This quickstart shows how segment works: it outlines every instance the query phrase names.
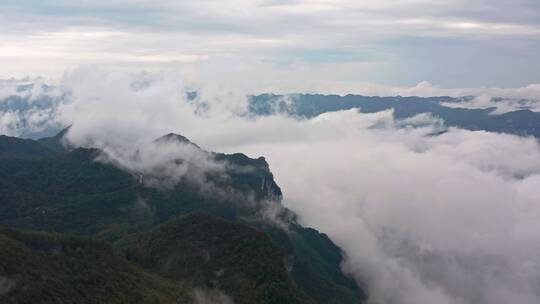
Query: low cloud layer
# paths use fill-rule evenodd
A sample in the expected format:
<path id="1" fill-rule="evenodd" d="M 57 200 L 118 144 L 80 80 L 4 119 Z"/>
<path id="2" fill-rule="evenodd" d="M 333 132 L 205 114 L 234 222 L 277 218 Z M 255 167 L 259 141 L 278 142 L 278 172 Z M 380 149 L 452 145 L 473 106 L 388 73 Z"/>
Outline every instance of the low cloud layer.
<path id="1" fill-rule="evenodd" d="M 199 70 L 195 73 L 177 72 L 170 69 L 158 73 L 122 72 L 112 72 L 93 67 L 79 68 L 66 73 L 58 80 L 32 79 L 18 79 L 0 80 L 0 133 L 13 136 L 37 137 L 50 135 L 76 120 L 79 124 L 71 131 L 70 138 L 80 144 L 89 139 L 78 133 L 79 128 L 90 130 L 85 124 L 94 125 L 98 119 L 102 127 L 92 130 L 90 136 L 92 140 L 119 140 L 129 143 L 149 140 L 186 126 L 194 130 L 204 125 L 204 119 L 224 121 L 247 112 L 246 94 L 280 93 L 285 94 L 306 93 L 337 94 L 341 95 L 354 94 L 369 96 L 417 96 L 421 97 L 448 96 L 456 98 L 454 102 L 443 103 L 445 107 L 476 109 L 495 108 L 494 115 L 525 109 L 540 112 L 540 85 L 536 84 L 514 88 L 446 88 L 426 82 L 422 82 L 412 87 L 400 87 L 360 83 L 338 82 L 330 84 L 322 82 L 306 80 L 301 82 L 284 84 L 279 82 L 282 77 L 280 72 L 267 70 L 268 66 L 258 66 L 257 70 L 268 71 L 261 77 L 249 74 L 249 69 L 241 65 L 236 68 L 243 77 L 223 73 L 231 67 L 218 65 Z M 187 94 L 194 89 L 198 89 L 200 98 L 188 101 Z M 161 100 L 160 106 L 166 106 L 170 111 L 164 113 L 154 105 L 157 99 Z M 96 113 L 105 106 L 110 110 Z M 124 129 L 120 134 L 116 134 L 119 128 Z M 305 74 L 300 74 L 299 78 L 304 78 Z M 90 88 L 89 83 L 96 85 Z M 208 138 L 204 136 L 198 140 Z"/>
<path id="2" fill-rule="evenodd" d="M 41 135 L 49 135 L 48 131 L 52 129 L 57 129 L 62 126 L 55 119 L 57 107 L 64 101 L 62 89 L 56 87 L 47 85 L 44 79 L 36 78 L 38 79 L 18 79 L 0 80 L 0 134 L 4 134 L 12 136 L 29 136 L 30 134 Z"/>
<path id="3" fill-rule="evenodd" d="M 540 213 L 536 188 L 540 185 L 540 149 L 536 140 L 504 135 L 452 129 L 443 135 L 431 137 L 432 128 L 396 129 L 388 112 L 366 117 L 350 111 L 318 117 L 304 139 L 297 138 L 293 141 L 258 145 L 248 145 L 241 149 L 259 153 L 264 150 L 285 195 L 285 204 L 300 214 L 305 223 L 325 232 L 344 249 L 349 258 L 343 269 L 368 285 L 371 303 L 534 303 L 539 302 L 540 262 L 538 236 Z M 370 120 L 386 122 L 382 128 L 371 129 Z M 330 130 L 335 132 L 334 136 L 315 135 Z"/>
<path id="4" fill-rule="evenodd" d="M 540 302 L 540 208 L 537 190 L 540 186 L 540 146 L 536 139 L 451 128 L 441 135 L 432 136 L 442 129 L 439 121 L 427 115 L 404 121 L 395 121 L 390 111 L 364 115 L 353 110 L 324 114 L 310 120 L 296 120 L 286 116 L 252 117 L 247 114 L 245 92 L 231 91 L 211 81 L 198 84 L 199 97 L 189 101 L 185 88 L 193 85 L 181 81 L 177 74 L 165 72 L 155 75 L 111 72 L 89 68 L 73 71 L 64 77 L 61 85 L 70 92 L 67 101 L 55 110 L 55 120 L 63 124 L 73 124 L 67 137 L 72 143 L 101 147 L 130 148 L 170 132 L 181 133 L 206 149 L 223 152 L 244 152 L 253 157 L 264 155 L 284 193 L 284 204 L 299 214 L 302 222 L 326 233 L 345 250 L 347 259 L 342 269 L 367 286 L 371 304 L 387 303 L 498 304 L 508 303 L 529 304 Z"/>
<path id="5" fill-rule="evenodd" d="M 478 109 L 495 108 L 497 109 L 491 113 L 493 114 L 501 114 L 518 110 L 529 110 L 537 112 L 540 112 L 540 101 L 533 95 L 540 96 L 540 94 L 535 93 L 531 94 L 531 99 L 517 98 L 494 98 L 484 93 L 483 95 L 477 96 L 470 100 L 463 100 L 462 102 L 450 103 L 443 103 L 443 105 L 447 107 L 471 109 Z"/>
<path id="6" fill-rule="evenodd" d="M 208 192 L 214 191 L 213 186 L 207 179 L 207 175 L 225 175 L 225 170 L 227 163 L 215 160 L 212 154 L 208 153 L 189 143 L 181 142 L 174 138 L 161 138 L 155 141 L 143 143 L 137 146 L 124 146 L 103 144 L 98 146 L 92 145 L 87 146 L 100 148 L 102 152 L 96 160 L 102 162 L 111 163 L 137 176 L 140 183 L 149 186 L 167 188 L 172 188 L 181 181 L 186 181 L 196 185 L 202 188 Z"/>

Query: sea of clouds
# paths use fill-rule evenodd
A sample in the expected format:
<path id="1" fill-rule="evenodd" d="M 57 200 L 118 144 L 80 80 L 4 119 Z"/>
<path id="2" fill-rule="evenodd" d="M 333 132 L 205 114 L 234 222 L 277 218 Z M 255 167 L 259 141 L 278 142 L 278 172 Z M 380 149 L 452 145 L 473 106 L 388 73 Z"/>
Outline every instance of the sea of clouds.
<path id="1" fill-rule="evenodd" d="M 537 139 L 444 127 L 440 120 L 429 115 L 423 115 L 404 121 L 395 120 L 391 111 L 363 114 L 353 110 L 323 114 L 310 120 L 300 120 L 281 115 L 254 117 L 248 113 L 246 91 L 221 86 L 214 82 L 186 83 L 180 75 L 171 71 L 149 74 L 109 71 L 96 68 L 81 68 L 66 73 L 53 91 L 17 89 L 18 80 L 3 81 L 0 92 L 5 100 L 26 93 L 27 107 L 52 92 L 50 107 L 35 107 L 43 116 L 44 125 L 71 126 L 66 138 L 73 145 L 100 147 L 112 151 L 133 151 L 145 143 L 171 132 L 182 134 L 207 150 L 226 152 L 242 152 L 254 157 L 265 156 L 284 194 L 284 205 L 298 214 L 302 223 L 325 232 L 344 250 L 346 257 L 343 269 L 368 289 L 370 303 L 441 303 L 469 304 L 540 303 L 540 146 Z M 0 133 L 20 136 L 32 121 L 13 106 L 5 109 L 0 117 Z M 525 98 L 524 94 L 535 94 L 537 87 L 485 91 L 509 98 Z M 481 95 L 482 89 L 455 92 L 459 95 Z M 187 98 L 188 92 L 195 87 L 199 95 L 194 99 Z M 432 96 L 438 95 L 431 85 L 422 84 Z"/>

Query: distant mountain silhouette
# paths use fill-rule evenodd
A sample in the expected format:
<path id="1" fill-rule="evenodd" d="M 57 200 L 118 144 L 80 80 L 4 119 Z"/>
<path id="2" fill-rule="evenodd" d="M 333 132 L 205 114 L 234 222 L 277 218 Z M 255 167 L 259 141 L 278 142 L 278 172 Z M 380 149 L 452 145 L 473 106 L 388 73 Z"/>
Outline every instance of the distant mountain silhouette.
<path id="1" fill-rule="evenodd" d="M 250 112 L 256 115 L 270 115 L 277 112 L 286 113 L 290 115 L 307 118 L 311 118 L 323 113 L 344 110 L 357 109 L 363 113 L 373 113 L 393 109 L 395 118 L 400 119 L 407 118 L 424 113 L 430 113 L 435 117 L 443 119 L 446 125 L 471 130 L 480 130 L 540 138 L 540 113 L 525 109 L 497 115 L 493 114 L 495 108 L 479 109 L 449 108 L 442 103 L 457 103 L 459 99 L 448 97 L 430 97 L 426 98 L 418 97 L 374 97 L 358 95 L 348 95 L 344 96 L 334 95 L 304 94 L 295 94 L 287 97 L 283 95 L 264 94 L 250 97 Z M 464 97 L 467 101 L 473 97 Z"/>

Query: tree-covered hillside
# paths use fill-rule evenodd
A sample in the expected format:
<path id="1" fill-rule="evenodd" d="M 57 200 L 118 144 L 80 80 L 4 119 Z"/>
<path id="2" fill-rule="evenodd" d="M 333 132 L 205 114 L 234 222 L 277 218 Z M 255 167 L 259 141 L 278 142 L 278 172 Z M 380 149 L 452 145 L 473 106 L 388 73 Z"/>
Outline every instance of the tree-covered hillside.
<path id="1" fill-rule="evenodd" d="M 65 148 L 61 141 L 65 131 L 55 137 L 37 141 L 1 136 L 0 142 L 0 225 L 10 229 L 3 232 L 0 253 L 5 258 L 0 274 L 8 283 L 0 297 L 15 303 L 32 303 L 32 298 L 50 294 L 51 301 L 70 303 L 59 299 L 77 298 L 77 303 L 94 303 L 85 296 L 112 284 L 114 292 L 102 289 L 102 297 L 91 298 L 101 303 L 129 303 L 149 301 L 167 304 L 172 297 L 179 301 L 193 301 L 195 292 L 226 297 L 237 303 L 360 303 L 366 298 L 362 289 L 341 273 L 342 252 L 326 236 L 296 223 L 294 214 L 280 205 L 281 191 L 276 184 L 264 158 L 252 159 L 242 154 L 222 154 L 207 152 L 194 145 L 198 152 L 225 166 L 221 173 L 205 172 L 205 180 L 211 188 L 186 178 L 166 186 L 148 182 L 148 177 L 110 161 L 104 161 L 104 152 L 96 149 Z M 176 140 L 192 145 L 188 140 L 177 135 L 167 135 L 163 140 Z M 273 218 L 268 216 L 268 210 L 278 210 Z M 92 272 L 88 276 L 81 274 L 82 268 Z M 136 289 L 137 293 L 123 295 L 129 289 Z M 182 163 L 183 159 L 175 159 L 169 164 Z M 29 230 L 42 232 L 21 232 Z"/>

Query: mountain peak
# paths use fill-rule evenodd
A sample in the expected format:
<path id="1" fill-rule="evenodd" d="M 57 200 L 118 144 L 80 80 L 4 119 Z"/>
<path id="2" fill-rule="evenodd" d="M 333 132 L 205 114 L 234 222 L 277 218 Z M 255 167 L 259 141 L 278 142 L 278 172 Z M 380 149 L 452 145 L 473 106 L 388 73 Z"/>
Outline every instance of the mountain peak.
<path id="1" fill-rule="evenodd" d="M 194 146 L 198 148 L 200 148 L 199 146 L 191 141 L 187 138 L 185 136 L 173 133 L 170 133 L 158 138 L 153 142 L 158 143 L 163 143 L 167 142 L 168 143 L 172 142 L 176 142 L 193 145 Z"/>
<path id="2" fill-rule="evenodd" d="M 68 133 L 71 128 L 71 125 L 63 129 L 54 136 L 52 137 L 47 137 L 39 139 L 38 142 L 42 144 L 42 145 L 55 152 L 65 152 L 74 149 L 75 147 L 70 144 L 69 143 L 66 138 L 67 133 Z"/>
<path id="3" fill-rule="evenodd" d="M 73 125 L 70 125 L 66 127 L 57 133 L 54 137 L 55 138 L 59 139 L 64 138 L 67 133 L 68 133 L 72 126 Z"/>

